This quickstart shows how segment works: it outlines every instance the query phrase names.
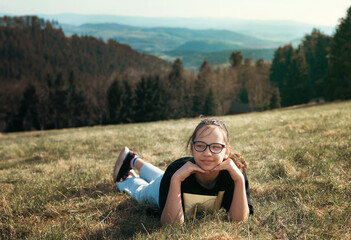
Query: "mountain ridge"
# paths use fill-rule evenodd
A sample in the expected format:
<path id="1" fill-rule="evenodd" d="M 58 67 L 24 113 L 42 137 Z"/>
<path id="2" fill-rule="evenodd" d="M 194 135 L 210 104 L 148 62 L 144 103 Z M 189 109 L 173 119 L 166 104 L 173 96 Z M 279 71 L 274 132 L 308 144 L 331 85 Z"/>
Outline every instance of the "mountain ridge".
<path id="1" fill-rule="evenodd" d="M 227 30 L 219 29 L 200 29 L 178 28 L 170 28 L 160 27 L 150 28 L 131 26 L 115 23 L 99 23 L 95 24 L 90 23 L 77 26 L 62 24 L 62 28 L 66 35 L 89 35 L 106 40 L 112 39 L 123 44 L 127 44 L 137 51 L 154 55 L 170 62 L 174 61 L 176 57 L 181 58 L 186 68 L 196 69 L 201 65 L 201 61 L 207 60 L 213 64 L 224 64 L 228 62 L 229 56 L 228 52 L 245 49 L 245 55 L 254 59 L 262 58 L 270 62 L 273 55 L 271 50 L 283 45 L 285 43 L 266 40 Z M 260 49 L 270 49 L 267 51 L 255 51 Z M 251 53 L 247 52 L 251 49 Z"/>
<path id="2" fill-rule="evenodd" d="M 334 33 L 335 29 L 335 26 L 326 26 L 293 21 L 289 20 L 261 20 L 249 19 L 227 18 L 207 18 L 195 17 L 191 18 L 171 17 L 149 17 L 131 16 L 109 15 L 94 15 L 84 14 L 64 13 L 62 14 L 37 14 L 41 17 L 48 19 L 53 19 L 57 20 L 61 23 L 66 23 L 76 25 L 80 25 L 86 23 L 103 23 L 107 22 L 118 23 L 132 26 L 151 27 L 184 27 L 194 29 L 224 29 L 239 32 L 247 35 L 264 37 L 264 39 L 279 41 L 290 41 L 293 39 L 300 38 L 306 34 L 309 34 L 313 28 L 317 28 L 326 34 L 330 35 Z"/>
<path id="3" fill-rule="evenodd" d="M 194 58 L 201 55 L 201 60 L 208 53 L 224 54 L 223 51 L 234 51 L 245 49 L 273 49 L 288 44 L 292 44 L 295 48 L 302 41 L 305 34 L 309 34 L 315 26 L 291 21 L 263 21 L 236 19 L 232 18 L 228 19 L 190 18 L 168 18 L 136 17 L 109 15 L 90 15 L 66 13 L 53 15 L 43 14 L 39 14 L 40 17 L 59 21 L 59 25 L 68 36 L 76 34 L 81 36 L 88 35 L 105 40 L 111 39 L 123 44 L 127 44 L 132 48 L 140 52 L 154 55 L 168 61 L 174 61 L 174 54 L 186 61 L 188 61 L 191 54 Z M 324 25 L 323 29 L 330 34 L 336 29 Z M 197 67 L 199 66 L 191 66 L 190 62 L 198 62 L 193 59 L 189 62 L 185 62 L 183 66 Z M 177 55 L 183 51 L 179 50 L 189 50 L 192 54 L 186 51 L 186 56 Z M 217 59 L 228 59 L 228 56 L 223 56 Z M 264 54 L 264 59 L 271 55 Z M 198 41 L 198 45 L 194 45 L 194 41 Z M 260 55 L 254 54 L 255 50 L 252 50 L 255 57 Z M 83 23 L 79 25 L 73 25 L 71 24 Z"/>
<path id="4" fill-rule="evenodd" d="M 113 15 L 93 14 L 59 13 L 61 14 L 44 14 L 38 13 L 33 15 L 35 15 L 48 20 L 55 20 L 62 24 L 68 24 L 77 26 L 87 23 L 107 23 L 105 22 L 118 23 L 132 26 L 151 27 L 184 27 L 194 29 L 224 29 L 239 32 L 253 37 L 258 36 L 263 39 L 269 40 L 289 42 L 294 39 L 298 39 L 311 32 L 314 27 L 322 31 L 324 34 L 331 35 L 335 32 L 335 26 L 327 26 L 300 22 L 289 20 L 268 20 L 250 19 L 228 18 L 216 18 L 194 17 L 190 18 L 174 17 L 152 17 L 130 16 Z M 10 14 L 2 13 L 0 15 L 17 16 L 14 14 Z"/>

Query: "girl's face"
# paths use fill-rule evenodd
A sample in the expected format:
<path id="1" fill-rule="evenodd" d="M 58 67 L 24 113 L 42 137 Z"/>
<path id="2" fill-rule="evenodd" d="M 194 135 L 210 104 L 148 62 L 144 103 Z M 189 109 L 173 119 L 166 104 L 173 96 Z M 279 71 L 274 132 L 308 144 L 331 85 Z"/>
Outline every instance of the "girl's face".
<path id="1" fill-rule="evenodd" d="M 205 151 L 201 152 L 196 151 L 192 143 L 191 145 L 191 153 L 195 160 L 196 164 L 200 167 L 205 170 L 211 170 L 214 168 L 224 160 L 228 158 L 230 151 L 230 146 L 227 146 L 224 137 L 224 133 L 219 127 L 215 126 L 207 126 L 200 129 L 197 133 L 194 141 L 201 141 L 207 144 L 218 143 L 226 145 L 219 154 L 214 154 L 210 150 L 208 146 Z"/>

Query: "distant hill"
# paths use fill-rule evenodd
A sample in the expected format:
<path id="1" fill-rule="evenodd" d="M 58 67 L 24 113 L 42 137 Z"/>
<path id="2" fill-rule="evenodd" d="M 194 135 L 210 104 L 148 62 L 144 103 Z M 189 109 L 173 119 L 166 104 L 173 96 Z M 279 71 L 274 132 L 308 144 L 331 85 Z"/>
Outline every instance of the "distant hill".
<path id="1" fill-rule="evenodd" d="M 105 15 L 90 15 L 67 13 L 62 14 L 41 14 L 39 16 L 49 20 L 55 19 L 62 23 L 78 26 L 87 23 L 116 23 L 133 26 L 152 28 L 158 27 L 177 28 L 204 29 L 228 30 L 263 39 L 281 42 L 288 43 L 294 39 L 298 39 L 311 32 L 313 28 L 320 29 L 324 34 L 331 35 L 335 30 L 335 26 L 330 26 L 316 25 L 299 22 L 282 20 L 256 20 L 248 19 L 226 18 L 203 18 L 199 17 L 193 18 L 165 17 L 147 17 L 127 16 Z"/>
<path id="2" fill-rule="evenodd" d="M 85 24 L 78 26 L 66 25 L 62 25 L 62 28 L 66 35 L 71 35 L 75 34 L 82 35 L 90 35 L 104 39 L 113 39 L 121 43 L 129 44 L 132 48 L 149 53 L 156 54 L 163 51 L 168 51 L 176 49 L 183 49 L 182 46 L 188 42 L 196 41 L 190 45 L 187 45 L 187 50 L 198 51 L 201 46 L 198 46 L 194 43 L 203 44 L 209 44 L 216 45 L 216 51 L 219 51 L 227 49 L 237 49 L 239 45 L 242 48 L 274 48 L 284 44 L 281 42 L 269 41 L 226 30 L 215 30 L 213 29 L 197 30 L 185 28 L 147 28 L 130 26 L 113 23 L 102 23 L 98 24 Z"/>
<path id="3" fill-rule="evenodd" d="M 217 52 L 230 49 L 234 50 L 238 50 L 243 49 L 243 46 L 239 44 L 233 44 L 225 42 L 219 41 L 199 40 L 195 40 L 193 41 L 189 41 L 181 45 L 174 49 L 174 50 L 179 51 L 179 50 L 204 52 L 204 53 L 209 52 Z"/>
<path id="4" fill-rule="evenodd" d="M 182 58 L 185 68 L 198 68 L 205 59 L 212 64 L 220 64 L 227 63 L 231 51 L 245 50 L 244 57 L 251 57 L 254 59 L 262 58 L 268 61 L 272 59 L 273 55 L 272 50 L 284 44 L 281 42 L 269 41 L 226 30 L 218 30 L 212 29 L 198 30 L 183 28 L 147 28 L 130 26 L 113 23 L 101 23 L 97 24 L 84 24 L 79 26 L 67 25 L 62 25 L 62 28 L 66 35 L 71 35 L 76 34 L 81 35 L 89 35 L 106 40 L 111 39 L 129 45 L 140 52 L 145 52 L 159 57 L 170 62 L 174 61 L 175 57 Z"/>

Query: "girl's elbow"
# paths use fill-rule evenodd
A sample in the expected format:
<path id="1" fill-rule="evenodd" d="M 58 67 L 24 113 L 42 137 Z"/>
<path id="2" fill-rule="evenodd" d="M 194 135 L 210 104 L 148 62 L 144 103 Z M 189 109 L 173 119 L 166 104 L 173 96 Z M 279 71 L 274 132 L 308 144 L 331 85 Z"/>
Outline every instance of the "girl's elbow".
<path id="1" fill-rule="evenodd" d="M 246 215 L 240 218 L 238 218 L 237 222 L 246 222 L 248 219 L 248 215 Z"/>
<path id="2" fill-rule="evenodd" d="M 175 219 L 172 221 L 170 221 L 170 219 L 165 220 L 161 219 L 161 223 L 163 226 L 172 225 L 182 224 L 184 221 L 183 219 Z"/>
<path id="3" fill-rule="evenodd" d="M 235 223 L 240 222 L 244 222 L 248 220 L 248 218 L 249 214 L 242 214 L 244 215 L 233 216 L 229 216 L 230 221 L 233 222 L 237 222 Z"/>
<path id="4" fill-rule="evenodd" d="M 164 216 L 162 213 L 160 221 L 163 226 L 174 224 L 182 224 L 184 221 L 184 217 L 181 217 L 177 216 L 173 218 L 170 216 L 166 214 Z"/>

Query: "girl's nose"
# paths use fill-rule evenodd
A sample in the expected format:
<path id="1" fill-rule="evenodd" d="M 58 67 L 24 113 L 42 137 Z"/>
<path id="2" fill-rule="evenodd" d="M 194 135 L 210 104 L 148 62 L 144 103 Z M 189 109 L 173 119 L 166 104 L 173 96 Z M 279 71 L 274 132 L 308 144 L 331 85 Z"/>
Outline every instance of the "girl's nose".
<path id="1" fill-rule="evenodd" d="M 203 153 L 206 155 L 211 155 L 212 154 L 210 150 L 210 147 L 208 146 Z"/>

